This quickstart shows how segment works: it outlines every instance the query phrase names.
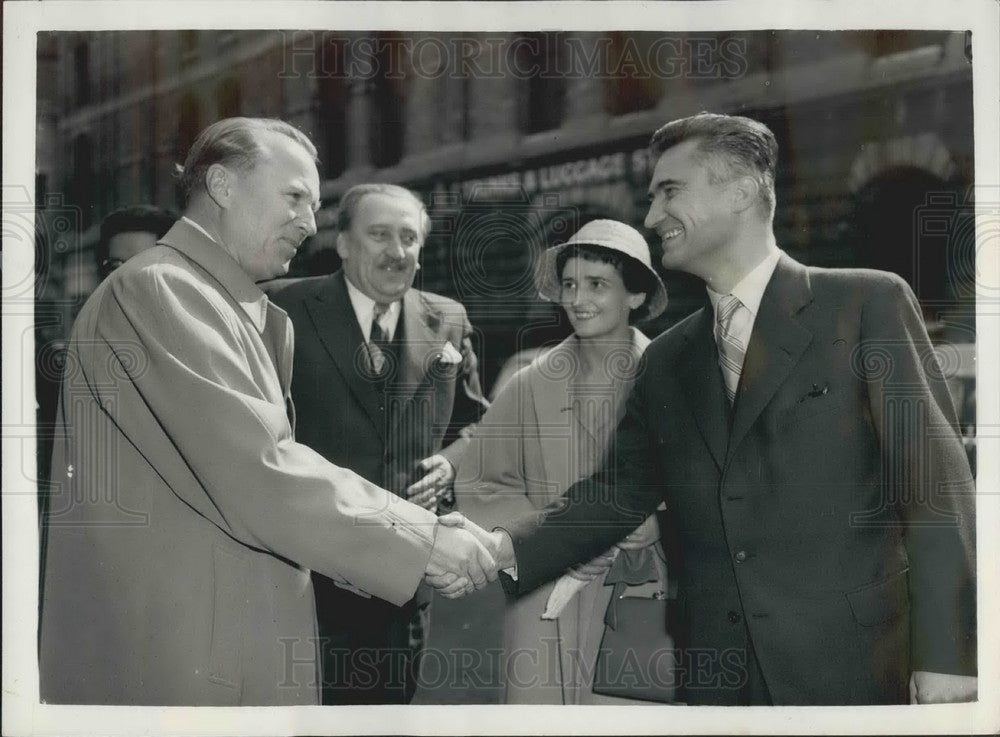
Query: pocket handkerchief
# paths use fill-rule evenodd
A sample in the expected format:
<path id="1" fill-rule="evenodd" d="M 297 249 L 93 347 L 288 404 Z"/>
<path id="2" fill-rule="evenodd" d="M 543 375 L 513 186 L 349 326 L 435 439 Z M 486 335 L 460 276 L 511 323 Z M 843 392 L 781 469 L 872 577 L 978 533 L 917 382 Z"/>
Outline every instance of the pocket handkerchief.
<path id="1" fill-rule="evenodd" d="M 441 363 L 450 364 L 459 364 L 463 362 L 463 356 L 453 345 L 450 341 L 447 341 L 441 350 L 438 359 Z"/>

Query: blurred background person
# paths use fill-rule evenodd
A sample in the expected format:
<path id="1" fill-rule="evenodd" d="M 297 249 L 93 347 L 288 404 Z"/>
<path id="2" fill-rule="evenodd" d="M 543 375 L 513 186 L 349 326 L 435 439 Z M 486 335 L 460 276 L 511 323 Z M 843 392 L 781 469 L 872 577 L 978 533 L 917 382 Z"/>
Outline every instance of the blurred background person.
<path id="1" fill-rule="evenodd" d="M 567 242 L 544 251 L 535 276 L 540 296 L 562 306 L 574 330 L 572 335 L 516 373 L 501 390 L 479 426 L 459 464 L 456 492 L 458 510 L 487 529 L 547 505 L 577 482 L 602 468 L 649 338 L 629 323 L 660 314 L 666 305 L 666 290 L 653 268 L 646 240 L 635 229 L 614 220 L 596 220 L 585 225 Z M 545 704 L 624 704 L 630 700 L 591 693 L 593 670 L 613 593 L 650 597 L 666 591 L 666 568 L 655 514 L 615 547 L 592 562 L 572 568 L 566 576 L 508 604 L 503 626 L 505 702 Z"/>
<path id="2" fill-rule="evenodd" d="M 132 257 L 153 246 L 167 232 L 177 219 L 177 215 L 173 211 L 150 205 L 138 205 L 117 210 L 111 213 L 102 221 L 99 240 L 95 249 L 95 258 L 98 268 L 99 275 L 102 280 Z"/>
<path id="3" fill-rule="evenodd" d="M 99 277 L 101 281 L 129 258 L 154 245 L 169 229 L 177 219 L 177 215 L 169 210 L 149 205 L 139 205 L 114 211 L 102 221 L 99 240 L 95 247 L 95 260 Z M 67 342 L 63 336 L 60 323 L 47 324 L 40 319 L 36 325 L 36 342 L 37 460 L 38 478 L 43 485 L 48 480 L 53 438 L 53 429 Z M 39 313 L 47 312 L 41 302 Z"/>
<path id="4" fill-rule="evenodd" d="M 337 248 L 343 267 L 332 275 L 276 281 L 265 287 L 273 301 L 287 311 L 296 329 L 292 396 L 297 410 L 296 437 L 327 459 L 431 511 L 450 506 L 455 464 L 467 442 L 460 431 L 478 421 L 485 408 L 471 336 L 472 329 L 463 307 L 453 300 L 413 288 L 420 250 L 432 225 L 422 201 L 409 190 L 390 184 L 359 184 L 343 196 L 338 215 Z M 415 692 L 418 657 L 429 622 L 430 593 L 426 588 L 400 607 L 314 572 L 313 577 L 324 662 L 323 704 L 409 703 Z"/>

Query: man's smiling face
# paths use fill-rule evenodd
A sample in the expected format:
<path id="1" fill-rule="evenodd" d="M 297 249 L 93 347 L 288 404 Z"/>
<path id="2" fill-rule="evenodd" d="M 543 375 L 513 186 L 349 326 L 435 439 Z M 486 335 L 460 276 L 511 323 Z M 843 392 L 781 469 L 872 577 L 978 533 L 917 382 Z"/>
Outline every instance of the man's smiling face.
<path id="1" fill-rule="evenodd" d="M 710 156 L 698 150 L 699 140 L 691 138 L 666 150 L 656 163 L 649 188 L 650 207 L 645 219 L 645 226 L 659 234 L 663 248 L 662 263 L 665 268 L 687 272 L 704 278 L 706 269 L 724 258 L 732 240 L 737 220 L 730 206 L 728 194 L 729 182 L 713 182 Z"/>
<path id="2" fill-rule="evenodd" d="M 388 304 L 397 300 L 412 286 L 424 237 L 423 223 L 424 217 L 422 207 L 410 197 L 375 192 L 364 195 L 357 205 L 348 229 L 338 235 L 337 247 L 347 279 L 364 294 L 380 304 Z"/>

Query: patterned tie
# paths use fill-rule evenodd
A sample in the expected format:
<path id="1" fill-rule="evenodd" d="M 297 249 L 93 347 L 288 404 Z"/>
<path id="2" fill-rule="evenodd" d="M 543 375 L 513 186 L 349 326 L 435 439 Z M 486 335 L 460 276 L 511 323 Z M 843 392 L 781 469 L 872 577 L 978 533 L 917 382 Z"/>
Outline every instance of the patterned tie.
<path id="1" fill-rule="evenodd" d="M 385 314 L 390 306 L 376 303 L 374 309 L 368 346 L 369 366 L 374 375 L 379 376 L 385 371 L 386 360 L 386 352 L 388 345 L 388 336 L 379 323 L 380 318 Z"/>
<path id="2" fill-rule="evenodd" d="M 736 315 L 741 308 L 745 309 L 738 298 L 730 294 L 722 297 L 718 305 L 717 319 L 715 329 L 715 336 L 718 348 L 719 362 L 723 377 L 727 396 L 731 406 L 734 402 L 745 355 L 746 347 L 735 332 L 733 322 Z"/>

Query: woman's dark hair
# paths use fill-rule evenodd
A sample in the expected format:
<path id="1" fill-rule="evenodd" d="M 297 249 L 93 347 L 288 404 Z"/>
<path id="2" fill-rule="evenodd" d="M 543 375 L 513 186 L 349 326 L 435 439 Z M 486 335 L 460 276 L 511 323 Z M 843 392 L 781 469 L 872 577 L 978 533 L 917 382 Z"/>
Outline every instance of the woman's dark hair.
<path id="1" fill-rule="evenodd" d="M 562 274 L 566 264 L 571 258 L 578 257 L 587 261 L 611 264 L 622 277 L 625 289 L 632 294 L 645 293 L 646 297 L 642 305 L 631 311 L 629 323 L 640 321 L 648 315 L 648 304 L 655 290 L 654 279 L 645 266 L 632 257 L 607 247 L 585 243 L 573 244 L 569 245 L 557 254 L 555 263 L 557 279 L 561 282 Z"/>

